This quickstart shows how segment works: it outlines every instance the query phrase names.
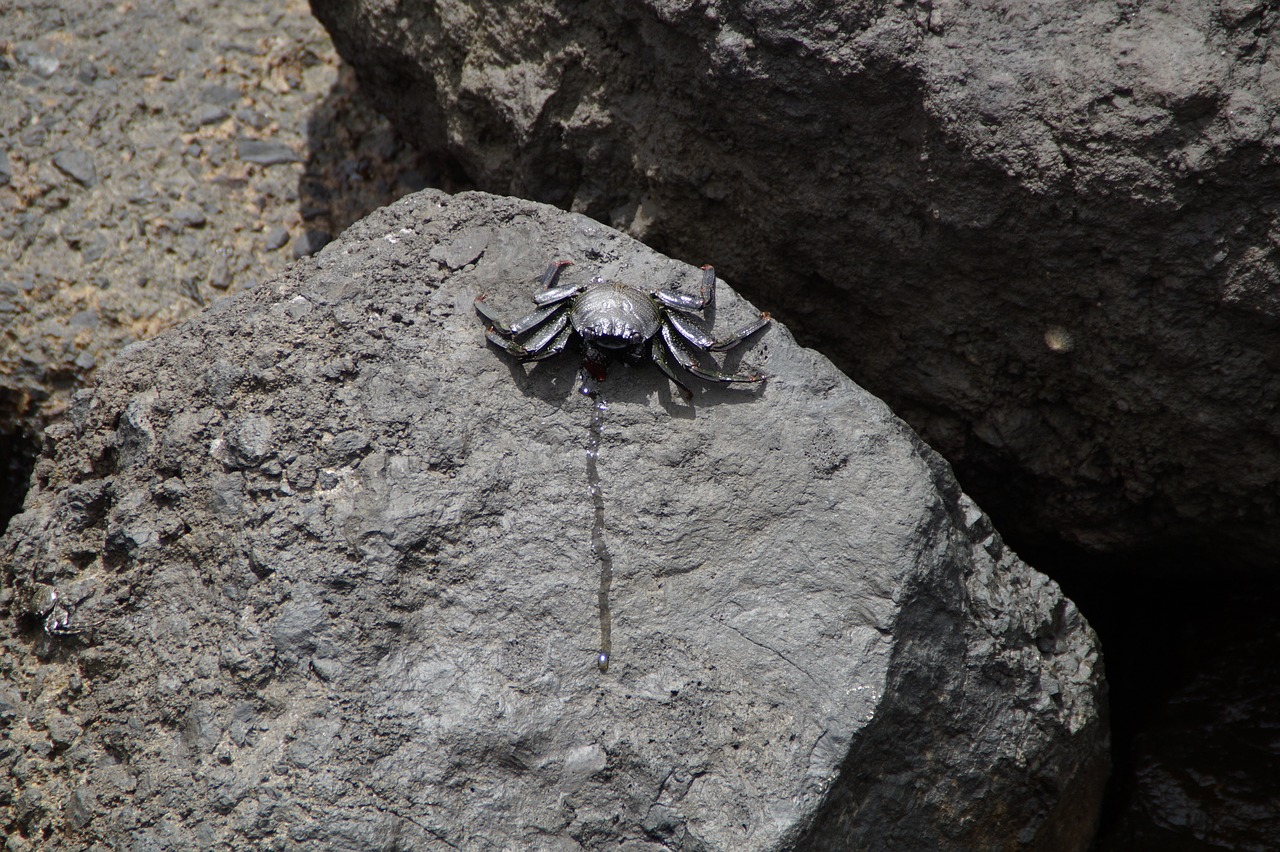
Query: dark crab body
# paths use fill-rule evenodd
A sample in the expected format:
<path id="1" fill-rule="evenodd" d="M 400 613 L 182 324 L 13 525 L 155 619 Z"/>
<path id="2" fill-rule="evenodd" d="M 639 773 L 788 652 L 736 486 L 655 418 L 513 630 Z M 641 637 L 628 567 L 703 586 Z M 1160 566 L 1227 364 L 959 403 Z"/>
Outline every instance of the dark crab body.
<path id="1" fill-rule="evenodd" d="M 676 377 L 670 359 L 695 376 L 712 381 L 728 383 L 757 383 L 765 379 L 760 373 L 732 374 L 703 367 L 689 348 L 704 352 L 729 350 L 771 322 L 766 312 L 728 337 L 719 339 L 704 331 L 697 321 L 704 310 L 714 306 L 715 276 L 714 268 L 705 265 L 699 297 L 659 289 L 647 292 L 625 284 L 594 279 L 588 284 L 558 285 L 560 273 L 571 262 L 561 261 L 551 264 L 542 278 L 543 288 L 534 298 L 537 309 L 509 325 L 496 315 L 481 296 L 474 302 L 478 311 L 490 324 L 486 339 L 523 361 L 543 360 L 563 351 L 575 335 L 583 342 L 585 370 L 598 381 L 604 381 L 610 357 L 634 363 L 649 359 L 690 398 L 692 391 Z"/>
<path id="2" fill-rule="evenodd" d="M 87 626 L 73 624 L 72 619 L 77 604 L 63 602 L 59 592 L 54 586 L 38 582 L 33 582 L 21 587 L 17 597 L 20 615 L 41 621 L 45 633 L 52 637 L 77 635 L 88 632 L 91 628 Z"/>

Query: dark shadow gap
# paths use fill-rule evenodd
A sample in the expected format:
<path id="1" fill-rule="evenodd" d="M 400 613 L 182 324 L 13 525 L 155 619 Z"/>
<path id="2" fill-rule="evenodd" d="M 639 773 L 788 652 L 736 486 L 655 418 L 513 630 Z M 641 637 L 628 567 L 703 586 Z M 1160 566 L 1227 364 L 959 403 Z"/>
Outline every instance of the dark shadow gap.
<path id="1" fill-rule="evenodd" d="M 1102 644 L 1110 695 L 1113 766 L 1095 849 L 1101 852 L 1117 850 L 1268 849 L 1280 833 L 1275 767 L 1280 764 L 1280 617 L 1274 602 L 1280 592 L 1280 579 L 1271 571 L 1226 560 L 1213 549 L 1193 546 L 1102 556 L 1066 546 L 1025 545 L 1009 542 L 1030 563 L 1056 580 L 1097 630 Z"/>
<path id="2" fill-rule="evenodd" d="M 0 531 L 6 529 L 12 517 L 20 512 L 28 489 L 30 477 L 39 454 L 39 438 L 29 430 L 14 424 L 11 419 L 7 429 L 0 433 Z"/>
<path id="3" fill-rule="evenodd" d="M 430 187 L 452 193 L 473 188 L 459 167 L 448 158 L 419 153 L 372 106 L 369 98 L 361 96 L 355 73 L 344 61 L 327 97 L 307 118 L 307 161 L 298 185 L 299 207 L 304 231 L 295 243 L 295 256 L 314 253 L 356 221 L 410 193 Z"/>

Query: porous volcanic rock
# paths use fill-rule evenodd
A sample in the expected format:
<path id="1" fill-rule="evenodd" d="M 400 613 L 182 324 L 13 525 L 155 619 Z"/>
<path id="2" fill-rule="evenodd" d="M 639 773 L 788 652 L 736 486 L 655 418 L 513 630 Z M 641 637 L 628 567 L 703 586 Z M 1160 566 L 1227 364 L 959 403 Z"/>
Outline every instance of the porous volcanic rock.
<path id="1" fill-rule="evenodd" d="M 566 276 L 598 274 L 647 286 L 696 287 L 699 273 L 587 218 L 516 199 L 420 192 L 374 214 L 276 280 L 222 301 L 175 330 L 129 348 L 73 401 L 66 422 L 49 429 L 25 507 L 0 543 L 3 560 L 0 820 L 16 849 L 108 843 L 151 849 L 334 848 L 629 848 L 633 849 L 1084 848 L 1093 829 L 1107 764 L 1096 637 L 1059 588 L 1010 553 L 942 461 L 880 403 L 776 324 L 730 356 L 729 367 L 767 371 L 763 387 L 699 387 L 687 402 L 652 365 L 614 366 L 604 386 L 605 411 L 578 393 L 579 359 L 569 353 L 526 369 L 487 343 L 471 301 L 485 291 L 496 310 L 522 313 L 549 258 L 575 260 Z M 90 635 L 47 637 L 24 589 L 53 584 Z M 611 561 L 612 665 L 597 670 L 603 556 Z M 738 327 L 753 311 L 721 286 L 716 328 Z"/>
<path id="2" fill-rule="evenodd" d="M 214 299 L 271 278 L 317 242 L 307 234 L 320 230 L 336 233 L 368 212 L 422 186 L 427 165 L 400 142 L 385 120 L 362 103 L 352 104 L 353 77 L 301 0 L 264 7 L 252 0 L 95 2 L 79 4 L 74 15 L 62 0 L 20 0 L 6 5 L 0 45 L 0 528 L 18 511 L 44 426 L 62 414 L 73 394 L 124 346 L 177 324 Z"/>
<path id="3" fill-rule="evenodd" d="M 713 262 L 755 301 L 787 318 L 849 374 L 888 402 L 957 468 L 965 485 L 1010 530 L 1113 551 L 1195 536 L 1255 556 L 1280 554 L 1280 263 L 1280 58 L 1274 47 L 1280 8 L 1254 0 L 1148 3 L 798 2 L 633 0 L 587 6 L 542 0 L 503 3 L 445 0 L 408 6 L 363 0 L 313 0 L 313 7 L 384 112 L 424 148 L 448 154 L 484 189 L 551 202 L 620 227 L 675 258 Z"/>

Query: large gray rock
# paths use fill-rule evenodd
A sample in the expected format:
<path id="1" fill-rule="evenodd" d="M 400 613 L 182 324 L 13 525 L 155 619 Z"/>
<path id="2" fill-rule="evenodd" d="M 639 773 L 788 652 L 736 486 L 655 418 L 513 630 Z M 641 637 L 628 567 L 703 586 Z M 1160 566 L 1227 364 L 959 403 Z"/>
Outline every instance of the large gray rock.
<path id="1" fill-rule="evenodd" d="M 572 9 L 544 0 L 494 5 L 457 0 L 407 5 L 364 0 L 312 0 L 312 6 L 383 111 L 422 146 L 455 157 L 481 188 L 548 201 L 621 227 L 676 258 L 713 262 L 757 302 L 785 317 L 938 447 L 989 509 L 1027 535 L 1052 535 L 1105 551 L 1190 535 L 1273 555 L 1280 552 L 1280 372 L 1276 368 L 1280 235 L 1280 61 L 1269 47 L 1280 11 L 1262 2 L 1056 3 L 702 2 L 627 0 Z"/>
<path id="2" fill-rule="evenodd" d="M 578 363 L 569 353 L 526 370 L 486 343 L 471 301 L 484 291 L 498 310 L 522 312 L 548 259 L 577 260 L 568 275 L 600 273 L 647 286 L 696 287 L 698 273 L 584 217 L 515 199 L 421 192 L 377 213 L 276 281 L 216 305 L 177 330 L 127 350 L 49 433 L 25 507 L 0 545 L 4 563 L 0 815 L 17 849 L 102 842 L 144 848 L 596 848 L 763 849 L 1085 847 L 1093 829 L 1107 765 L 1096 638 L 1069 600 L 1005 548 L 981 511 L 959 491 L 947 466 L 881 404 L 776 325 L 734 356 L 771 374 L 762 389 L 701 388 L 687 403 L 652 366 L 612 368 L 601 413 L 577 391 Z M 57 586 L 76 623 L 102 622 L 93 636 L 45 636 L 30 601 L 34 582 Z M 611 556 L 612 665 L 598 671 L 600 552 Z M 741 324 L 752 310 L 722 286 L 717 328 Z M 596 442 L 601 512 L 592 499 L 586 450 Z"/>

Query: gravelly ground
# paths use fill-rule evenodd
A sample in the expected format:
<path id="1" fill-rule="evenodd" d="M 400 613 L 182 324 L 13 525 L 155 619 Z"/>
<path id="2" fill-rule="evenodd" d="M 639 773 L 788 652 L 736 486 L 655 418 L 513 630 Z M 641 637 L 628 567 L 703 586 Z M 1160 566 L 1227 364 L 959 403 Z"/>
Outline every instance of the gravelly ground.
<path id="1" fill-rule="evenodd" d="M 10 472 L 0 500 L 0 521 L 12 514 L 25 484 L 27 459 L 40 428 L 63 409 L 72 391 L 91 379 L 94 369 L 125 345 L 177 324 L 212 300 L 271 278 L 297 257 L 311 252 L 365 213 L 425 185 L 442 185 L 438 174 L 402 144 L 386 122 L 354 97 L 354 76 L 339 61 L 326 34 L 302 0 L 288 0 L 281 8 L 240 0 L 204 2 L 149 0 L 79 4 L 75 13 L 49 0 L 22 0 L 5 12 L 0 44 L 0 436 L 0 464 Z"/>

